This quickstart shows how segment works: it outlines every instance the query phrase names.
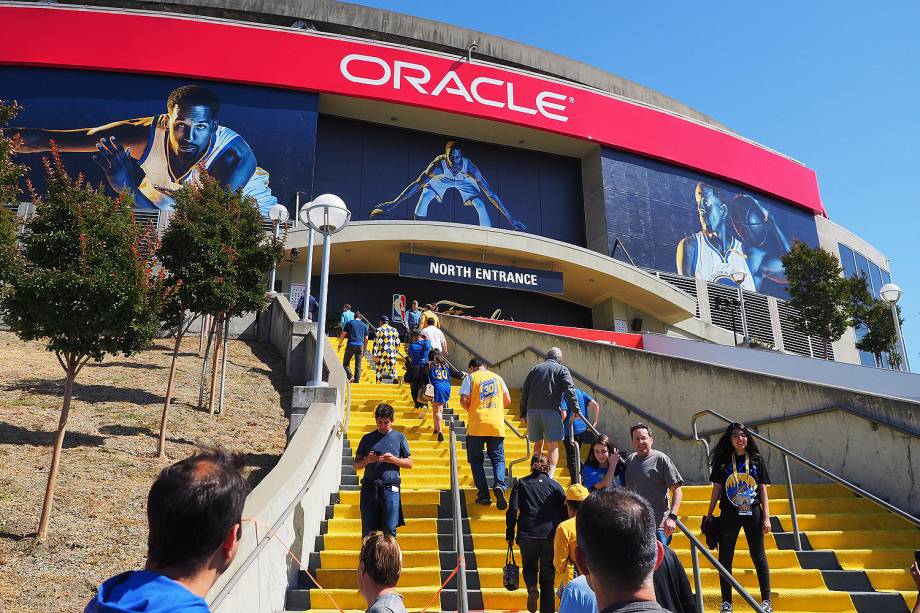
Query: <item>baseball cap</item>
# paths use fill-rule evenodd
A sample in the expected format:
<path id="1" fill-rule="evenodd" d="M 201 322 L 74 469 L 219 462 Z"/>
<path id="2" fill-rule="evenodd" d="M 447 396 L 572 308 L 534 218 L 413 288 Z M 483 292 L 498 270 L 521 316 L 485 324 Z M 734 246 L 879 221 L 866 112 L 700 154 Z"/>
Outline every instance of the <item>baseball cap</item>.
<path id="1" fill-rule="evenodd" d="M 572 484 L 566 489 L 565 498 L 568 501 L 574 501 L 579 502 L 583 501 L 589 497 L 589 492 L 587 488 L 580 484 Z"/>
<path id="2" fill-rule="evenodd" d="M 389 323 L 389 317 L 385 315 L 381 315 L 380 320 L 380 321 Z"/>

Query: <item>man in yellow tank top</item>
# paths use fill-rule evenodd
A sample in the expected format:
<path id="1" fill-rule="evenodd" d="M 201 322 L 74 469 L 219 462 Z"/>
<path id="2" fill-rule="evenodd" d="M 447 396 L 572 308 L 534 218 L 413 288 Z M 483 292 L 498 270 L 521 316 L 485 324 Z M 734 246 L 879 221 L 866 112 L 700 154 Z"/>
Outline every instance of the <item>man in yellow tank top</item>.
<path id="1" fill-rule="evenodd" d="M 476 357 L 470 360 L 469 367 L 471 374 L 464 379 L 460 391 L 460 404 L 468 412 L 467 433 L 467 458 L 472 470 L 474 483 L 478 491 L 476 503 L 490 506 L 491 500 L 484 468 L 484 446 L 492 464 L 494 477 L 492 490 L 495 494 L 497 507 L 501 510 L 507 509 L 505 474 L 504 445 L 505 430 L 504 425 L 504 409 L 510 405 L 511 401 L 510 393 L 502 377 L 488 370 L 484 359 Z"/>

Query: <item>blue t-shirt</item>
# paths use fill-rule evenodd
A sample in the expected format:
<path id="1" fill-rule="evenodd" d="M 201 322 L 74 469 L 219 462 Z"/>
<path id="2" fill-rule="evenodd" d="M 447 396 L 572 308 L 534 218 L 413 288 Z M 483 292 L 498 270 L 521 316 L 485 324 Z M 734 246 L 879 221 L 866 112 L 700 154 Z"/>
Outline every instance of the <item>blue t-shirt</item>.
<path id="1" fill-rule="evenodd" d="M 605 467 L 595 467 L 586 463 L 582 468 L 582 481 L 584 486 L 590 490 L 592 488 L 605 477 L 609 469 Z"/>
<path id="2" fill-rule="evenodd" d="M 427 364 L 430 351 L 431 351 L 431 345 L 428 339 L 419 338 L 419 339 L 409 344 L 407 348 L 407 354 L 412 366 L 422 366 Z"/>
<path id="3" fill-rule="evenodd" d="M 587 410 L 588 406 L 594 399 L 580 389 L 576 388 L 576 395 L 580 411 L 583 416 L 588 417 Z M 564 394 L 560 408 L 568 412 L 564 424 L 566 431 L 573 418 L 573 413 L 568 406 L 568 401 Z M 574 422 L 574 434 L 580 434 L 588 429 L 586 424 L 581 418 Z"/>
<path id="4" fill-rule="evenodd" d="M 343 330 L 347 335 L 347 344 L 350 346 L 364 346 L 368 335 L 368 325 L 361 320 L 355 319 L 350 319 L 344 326 Z"/>
<path id="5" fill-rule="evenodd" d="M 350 310 L 346 310 L 341 314 L 340 321 L 340 327 L 344 330 L 345 325 L 350 321 L 355 320 L 355 314 Z"/>
<path id="6" fill-rule="evenodd" d="M 429 366 L 429 382 L 436 387 L 443 387 L 450 388 L 450 368 L 446 365 L 440 365 L 436 362 L 432 362 Z"/>
<path id="7" fill-rule="evenodd" d="M 558 613 L 596 613 L 598 609 L 595 595 L 587 583 L 585 575 L 580 576 L 569 582 L 563 589 L 560 603 Z"/>
<path id="8" fill-rule="evenodd" d="M 194 594 L 181 584 L 161 574 L 149 571 L 142 570 L 123 573 L 109 579 L 100 585 L 96 597 L 91 600 L 84 609 L 84 613 L 208 613 L 209 609 L 205 600 Z"/>
<path id="9" fill-rule="evenodd" d="M 406 321 L 408 326 L 410 330 L 414 330 L 419 328 L 422 314 L 422 311 L 418 310 L 415 311 L 409 310 L 406 313 Z"/>
<path id="10" fill-rule="evenodd" d="M 375 430 L 363 436 L 356 451 L 356 456 L 367 457 L 372 449 L 379 455 L 389 453 L 400 458 L 410 458 L 410 451 L 406 437 L 400 431 L 392 430 L 386 434 L 382 434 L 379 430 Z M 388 485 L 398 485 L 400 481 L 400 468 L 395 465 L 379 461 L 365 466 L 362 483 L 369 483 L 379 480 Z"/>

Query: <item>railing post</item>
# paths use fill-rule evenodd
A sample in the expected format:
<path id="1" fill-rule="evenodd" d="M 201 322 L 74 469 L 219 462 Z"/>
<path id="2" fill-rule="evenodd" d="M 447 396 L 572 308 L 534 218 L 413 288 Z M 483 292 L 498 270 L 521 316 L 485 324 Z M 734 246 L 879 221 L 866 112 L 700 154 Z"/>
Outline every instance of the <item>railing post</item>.
<path id="1" fill-rule="evenodd" d="M 790 512 L 793 532 L 795 551 L 802 551 L 801 537 L 798 524 L 794 496 L 793 485 L 788 457 L 787 453 L 783 453 L 783 458 Z"/>
<path id="2" fill-rule="evenodd" d="M 704 613 L 704 607 L 702 589 L 702 584 L 699 561 L 699 554 L 696 545 L 691 540 L 691 551 L 692 567 L 694 575 L 695 596 L 696 604 L 696 608 L 699 613 Z"/>
<path id="3" fill-rule="evenodd" d="M 457 607 L 458 613 L 468 613 L 468 604 L 466 578 L 466 570 L 461 507 L 458 466 L 456 447 L 456 441 L 455 420 L 450 421 L 450 460 L 451 482 L 455 547 L 458 564 L 458 571 L 456 577 Z"/>

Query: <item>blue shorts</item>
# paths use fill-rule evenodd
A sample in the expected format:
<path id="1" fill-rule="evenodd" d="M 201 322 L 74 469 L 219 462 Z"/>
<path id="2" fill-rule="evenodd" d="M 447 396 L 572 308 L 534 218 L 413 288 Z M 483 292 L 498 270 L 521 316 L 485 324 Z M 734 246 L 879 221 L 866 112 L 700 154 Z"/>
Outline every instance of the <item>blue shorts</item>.
<path id="1" fill-rule="evenodd" d="M 529 410 L 526 415 L 527 421 L 527 433 L 531 441 L 544 440 L 550 442 L 557 442 L 563 440 L 563 423 L 560 411 L 556 410 Z"/>
<path id="2" fill-rule="evenodd" d="M 437 385 L 438 384 L 434 385 L 434 392 L 435 390 L 433 401 L 434 403 L 443 404 L 447 403 L 449 401 L 451 394 L 451 389 L 450 385 Z"/>

